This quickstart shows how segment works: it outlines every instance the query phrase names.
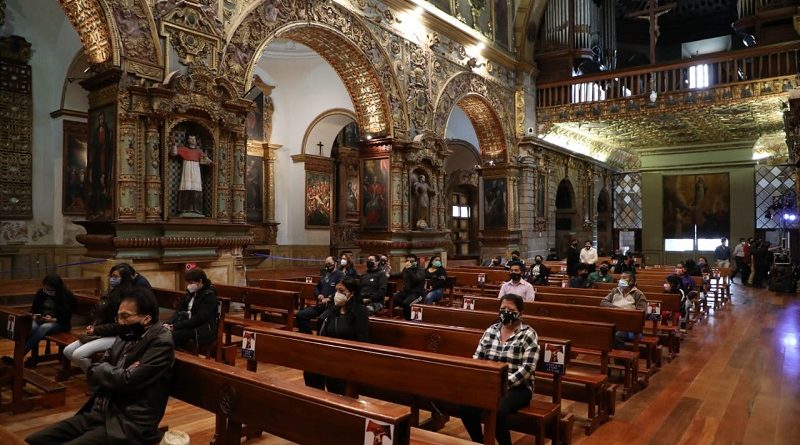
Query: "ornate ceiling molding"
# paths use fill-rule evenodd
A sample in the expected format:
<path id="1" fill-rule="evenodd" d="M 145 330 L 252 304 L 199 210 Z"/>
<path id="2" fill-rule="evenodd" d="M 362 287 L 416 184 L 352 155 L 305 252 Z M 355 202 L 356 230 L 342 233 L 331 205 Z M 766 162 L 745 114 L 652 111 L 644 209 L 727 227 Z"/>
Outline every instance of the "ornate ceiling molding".
<path id="1" fill-rule="evenodd" d="M 163 59 L 151 8 L 145 0 L 107 0 L 114 17 L 112 25 L 115 29 L 122 47 L 122 54 L 130 70 L 144 77 L 159 80 L 163 77 Z"/>
<path id="2" fill-rule="evenodd" d="M 120 57 L 118 45 L 114 45 L 117 41 L 112 38 L 109 16 L 102 3 L 98 0 L 59 0 L 59 4 L 65 12 L 68 19 L 77 32 L 91 65 L 109 62 L 114 65 L 118 65 Z"/>

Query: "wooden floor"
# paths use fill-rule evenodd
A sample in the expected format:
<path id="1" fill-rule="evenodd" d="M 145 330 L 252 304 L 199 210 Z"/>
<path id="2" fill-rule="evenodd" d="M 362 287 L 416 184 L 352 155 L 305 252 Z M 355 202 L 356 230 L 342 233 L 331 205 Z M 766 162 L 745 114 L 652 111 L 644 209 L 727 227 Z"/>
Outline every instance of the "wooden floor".
<path id="1" fill-rule="evenodd" d="M 800 303 L 796 296 L 734 285 L 734 305 L 719 310 L 691 331 L 683 343 L 680 357 L 664 366 L 651 380 L 650 386 L 625 402 L 618 401 L 616 416 L 587 438 L 581 425 L 587 409 L 583 404 L 565 402 L 565 408 L 576 415 L 575 443 L 583 445 L 600 444 L 666 444 L 800 444 Z M 0 414 L 0 424 L 22 437 L 47 425 L 71 415 L 86 399 L 87 386 L 83 377 L 74 377 L 68 383 L 67 407 L 56 410 L 40 410 L 17 416 Z M 190 434 L 193 444 L 207 444 L 213 433 L 213 417 L 207 413 L 177 401 L 171 400 L 163 424 Z M 260 372 L 302 384 L 302 376 L 298 371 L 262 366 Z M 466 434 L 458 419 L 452 419 L 441 432 L 466 438 Z M 290 443 L 267 435 L 247 443 L 271 445 Z M 514 434 L 516 445 L 533 444 L 532 438 Z M 51 375 L 55 373 L 55 366 L 40 366 L 40 373 Z M 0 354 L 8 354 L 11 342 L 1 341 Z"/>

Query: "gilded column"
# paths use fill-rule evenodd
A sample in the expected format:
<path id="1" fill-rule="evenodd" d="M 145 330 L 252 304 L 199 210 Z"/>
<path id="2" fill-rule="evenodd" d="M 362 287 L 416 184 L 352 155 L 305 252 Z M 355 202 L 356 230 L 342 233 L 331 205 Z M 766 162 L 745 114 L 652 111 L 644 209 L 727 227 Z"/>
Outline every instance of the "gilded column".
<path id="1" fill-rule="evenodd" d="M 231 164 L 231 160 L 229 147 L 231 146 L 231 134 L 226 132 L 221 132 L 219 138 L 219 142 L 217 150 L 217 159 L 215 159 L 216 167 L 216 192 L 215 196 L 216 202 L 216 218 L 218 222 L 223 223 L 230 222 L 231 213 L 230 206 L 230 199 L 229 172 L 232 171 Z"/>
<path id="2" fill-rule="evenodd" d="M 275 184 L 276 174 L 275 165 L 278 151 L 282 145 L 274 144 L 264 144 L 264 154 L 263 158 L 264 168 L 264 202 L 266 234 L 266 244 L 276 244 L 278 224 L 275 213 Z"/>
<path id="3" fill-rule="evenodd" d="M 162 219 L 162 190 L 161 169 L 160 148 L 161 144 L 159 128 L 160 120 L 158 119 L 150 118 L 146 120 L 145 146 L 145 219 L 149 221 L 158 221 Z"/>
<path id="4" fill-rule="evenodd" d="M 233 164 L 233 173 L 231 179 L 231 197 L 232 201 L 231 212 L 231 222 L 238 223 L 246 223 L 245 206 L 245 199 L 246 193 L 244 180 L 245 176 L 246 142 L 244 137 L 237 134 L 233 142 L 234 149 Z"/>
<path id="5" fill-rule="evenodd" d="M 136 121 L 126 119 L 121 113 L 120 117 L 118 155 L 118 185 L 119 189 L 118 216 L 119 220 L 136 220 L 136 210 L 139 191 L 137 185 L 138 180 L 137 175 L 138 148 L 139 142 L 137 135 Z"/>

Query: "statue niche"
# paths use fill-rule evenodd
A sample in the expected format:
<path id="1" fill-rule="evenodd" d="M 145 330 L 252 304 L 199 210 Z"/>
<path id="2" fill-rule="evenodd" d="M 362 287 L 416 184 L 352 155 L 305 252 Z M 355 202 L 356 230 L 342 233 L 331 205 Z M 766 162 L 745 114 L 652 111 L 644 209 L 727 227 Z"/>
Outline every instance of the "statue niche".
<path id="1" fill-rule="evenodd" d="M 175 126 L 169 136 L 169 160 L 168 164 L 169 174 L 171 215 L 186 218 L 203 218 L 212 216 L 213 174 L 213 139 L 206 129 L 197 123 L 187 121 Z"/>
<path id="2" fill-rule="evenodd" d="M 429 181 L 430 175 L 423 168 L 417 168 L 410 173 L 410 195 L 412 206 L 412 220 L 415 221 L 414 227 L 418 230 L 425 230 L 429 228 L 429 222 L 431 221 L 430 210 L 430 205 L 431 197 L 437 194 L 433 185 Z"/>

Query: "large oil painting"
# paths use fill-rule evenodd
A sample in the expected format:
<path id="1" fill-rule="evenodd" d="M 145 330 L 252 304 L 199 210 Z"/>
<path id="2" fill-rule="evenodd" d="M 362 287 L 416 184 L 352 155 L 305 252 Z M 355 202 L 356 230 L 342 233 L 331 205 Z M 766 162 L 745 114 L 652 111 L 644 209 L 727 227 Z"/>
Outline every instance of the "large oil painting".
<path id="1" fill-rule="evenodd" d="M 246 121 L 247 135 L 248 140 L 263 141 L 264 139 L 264 93 L 259 93 L 254 99 L 255 107 L 249 110 Z"/>
<path id="2" fill-rule="evenodd" d="M 330 229 L 332 214 L 332 175 L 328 173 L 310 171 L 306 171 L 305 223 L 306 229 Z"/>
<path id="3" fill-rule="evenodd" d="M 506 178 L 484 179 L 484 227 L 487 229 L 503 229 L 507 227 L 507 182 Z"/>
<path id="4" fill-rule="evenodd" d="M 715 173 L 712 174 L 663 176 L 663 235 L 665 239 L 681 239 L 694 238 L 696 225 L 697 238 L 718 238 L 730 235 L 730 201 L 729 178 L 728 173 Z"/>
<path id="5" fill-rule="evenodd" d="M 252 223 L 263 223 L 263 158 L 259 156 L 248 155 L 246 159 L 246 212 L 247 222 Z"/>
<path id="6" fill-rule="evenodd" d="M 389 158 L 373 159 L 364 160 L 362 166 L 362 188 L 363 192 L 362 199 L 362 227 L 366 229 L 383 230 L 388 229 L 389 175 Z"/>
<path id="7" fill-rule="evenodd" d="M 85 215 L 87 208 L 85 183 L 87 168 L 88 124 L 81 122 L 63 121 L 63 196 L 62 211 L 63 215 Z"/>
<path id="8" fill-rule="evenodd" d="M 89 133 L 87 157 L 86 189 L 88 192 L 86 197 L 88 217 L 92 219 L 113 219 L 114 215 L 113 206 L 114 202 L 115 164 L 115 150 L 116 126 L 115 105 L 111 105 L 100 108 L 89 110 Z"/>

